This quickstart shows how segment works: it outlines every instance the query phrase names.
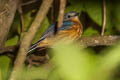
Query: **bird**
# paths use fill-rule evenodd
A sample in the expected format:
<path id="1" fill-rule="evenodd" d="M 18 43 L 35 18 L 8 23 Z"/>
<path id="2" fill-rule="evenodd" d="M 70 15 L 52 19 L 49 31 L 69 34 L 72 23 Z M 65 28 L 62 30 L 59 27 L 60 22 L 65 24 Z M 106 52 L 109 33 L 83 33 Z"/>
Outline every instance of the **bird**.
<path id="1" fill-rule="evenodd" d="M 38 48 L 47 47 L 49 47 L 56 43 L 58 41 L 62 39 L 67 38 L 73 40 L 78 40 L 80 38 L 83 31 L 83 27 L 79 19 L 79 13 L 74 11 L 73 11 L 66 13 L 64 16 L 63 23 L 61 27 L 57 28 L 56 28 L 57 22 L 53 24 L 49 25 L 51 26 L 49 27 L 48 28 L 43 34 L 38 41 L 31 46 L 28 51 L 28 53 L 29 53 L 34 50 Z M 56 30 L 56 34 L 53 33 L 55 33 L 55 29 Z"/>

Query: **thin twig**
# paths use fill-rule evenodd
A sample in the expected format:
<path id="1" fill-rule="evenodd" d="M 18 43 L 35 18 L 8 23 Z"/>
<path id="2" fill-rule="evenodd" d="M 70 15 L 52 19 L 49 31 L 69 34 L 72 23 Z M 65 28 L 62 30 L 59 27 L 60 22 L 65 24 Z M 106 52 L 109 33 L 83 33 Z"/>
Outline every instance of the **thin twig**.
<path id="1" fill-rule="evenodd" d="M 35 35 L 41 24 L 49 9 L 53 1 L 54 0 L 43 0 L 43 1 L 39 10 L 37 14 L 35 19 L 31 25 L 31 26 L 28 31 L 23 38 L 21 43 L 20 48 L 18 52 L 18 54 L 14 64 L 13 71 L 12 72 L 9 80 L 17 80 L 18 73 L 20 72 L 23 66 L 24 62 L 26 58 L 27 52 L 32 41 Z"/>
<path id="2" fill-rule="evenodd" d="M 105 0 L 103 0 L 103 19 L 102 30 L 101 35 L 104 36 L 104 34 L 106 23 L 106 4 Z"/>
<path id="3" fill-rule="evenodd" d="M 25 3 L 22 3 L 21 6 L 23 6 L 31 4 L 36 2 L 38 0 L 32 0 Z"/>
<path id="4" fill-rule="evenodd" d="M 20 44 L 24 34 L 24 17 L 22 7 L 20 4 L 18 7 L 18 11 L 20 15 L 22 27 L 21 25 L 21 31 L 19 43 Z"/>
<path id="5" fill-rule="evenodd" d="M 60 7 L 58 19 L 58 25 L 56 26 L 60 27 L 61 27 L 61 26 L 63 22 L 64 16 L 64 12 L 66 4 L 67 1 L 65 0 L 60 0 Z"/>
<path id="6" fill-rule="evenodd" d="M 22 28 L 21 31 L 22 32 L 24 32 L 24 18 L 22 9 L 21 5 L 19 5 L 18 10 L 20 15 L 22 27 L 20 28 Z"/>

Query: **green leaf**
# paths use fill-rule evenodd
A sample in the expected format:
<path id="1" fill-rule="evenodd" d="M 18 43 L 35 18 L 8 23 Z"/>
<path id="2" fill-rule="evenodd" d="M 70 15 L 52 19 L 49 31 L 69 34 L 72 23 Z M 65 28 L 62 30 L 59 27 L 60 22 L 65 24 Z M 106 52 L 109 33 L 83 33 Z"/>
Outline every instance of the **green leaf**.
<path id="1" fill-rule="evenodd" d="M 83 9 L 83 3 L 76 2 L 78 3 L 74 4 L 73 4 L 67 7 L 65 11 L 66 12 L 75 11 L 81 13 Z"/>
<path id="2" fill-rule="evenodd" d="M 111 4 L 113 14 L 112 19 L 112 21 L 111 21 L 117 29 L 119 32 L 120 30 L 120 16 L 119 12 L 120 10 L 120 6 L 119 1 L 117 1 L 113 4 Z"/>
<path id="3" fill-rule="evenodd" d="M 90 36 L 95 35 L 99 35 L 99 32 L 91 27 L 88 27 L 84 32 L 82 36 Z"/>
<path id="4" fill-rule="evenodd" d="M 11 61 L 9 57 L 5 56 L 0 56 L 0 67 L 2 80 L 6 80 L 7 78 L 7 76 L 8 74 Z"/>
<path id="5" fill-rule="evenodd" d="M 14 37 L 6 41 L 5 46 L 12 46 L 17 44 L 19 37 L 18 36 L 14 36 Z"/>
<path id="6" fill-rule="evenodd" d="M 30 11 L 24 15 L 24 31 L 26 32 L 30 26 L 34 18 L 35 17 L 31 17 L 32 11 Z"/>
<path id="7" fill-rule="evenodd" d="M 92 1 L 87 1 L 84 3 L 85 9 L 85 10 L 92 20 L 101 26 L 102 24 L 102 6 L 101 2 L 103 1 L 100 0 L 96 0 Z"/>

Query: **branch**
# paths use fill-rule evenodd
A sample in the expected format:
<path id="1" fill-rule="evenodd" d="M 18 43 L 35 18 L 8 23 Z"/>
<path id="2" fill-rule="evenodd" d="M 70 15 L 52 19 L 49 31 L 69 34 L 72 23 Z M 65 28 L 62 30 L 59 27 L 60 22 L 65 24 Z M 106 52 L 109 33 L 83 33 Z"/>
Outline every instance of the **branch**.
<path id="1" fill-rule="evenodd" d="M 61 27 L 62 25 L 64 16 L 64 12 L 66 4 L 66 0 L 60 0 L 60 7 L 58 19 L 59 19 L 58 22 L 58 27 Z"/>
<path id="2" fill-rule="evenodd" d="M 82 45 L 86 47 L 91 46 L 108 46 L 116 44 L 119 39 L 120 41 L 120 36 L 93 36 L 95 37 L 91 36 L 93 37 L 84 37 L 79 40 L 80 45 Z"/>
<path id="3" fill-rule="evenodd" d="M 30 44 L 32 41 L 35 35 L 41 24 L 49 9 L 53 1 L 54 0 L 43 0 L 42 4 L 36 16 L 36 17 L 28 31 L 23 38 L 20 46 L 20 49 L 19 49 L 17 57 L 15 61 L 13 70 L 10 77 L 10 80 L 17 80 L 18 71 L 19 72 L 20 72 L 23 66 L 23 64 L 26 58 L 27 52 L 29 48 Z"/>
<path id="4" fill-rule="evenodd" d="M 115 45 L 113 44 L 117 43 L 118 40 L 120 40 L 120 36 L 92 36 L 90 37 L 83 37 L 78 40 L 78 41 L 80 44 L 81 45 L 86 46 L 84 47 L 93 46 L 102 46 L 100 45 L 105 46 Z M 11 47 L 8 47 L 0 49 L 0 54 L 4 54 L 6 52 L 14 52 L 15 48 L 16 50 L 15 46 Z"/>
<path id="5" fill-rule="evenodd" d="M 10 52 L 14 52 L 17 48 L 19 46 L 7 46 L 9 47 L 4 47 L 0 48 L 0 54 L 4 54 Z"/>
<path id="6" fill-rule="evenodd" d="M 7 38 L 8 33 L 9 31 L 14 18 L 18 3 L 19 3 L 19 0 L 4 0 L 0 1 L 0 47 L 4 47 L 5 42 Z"/>

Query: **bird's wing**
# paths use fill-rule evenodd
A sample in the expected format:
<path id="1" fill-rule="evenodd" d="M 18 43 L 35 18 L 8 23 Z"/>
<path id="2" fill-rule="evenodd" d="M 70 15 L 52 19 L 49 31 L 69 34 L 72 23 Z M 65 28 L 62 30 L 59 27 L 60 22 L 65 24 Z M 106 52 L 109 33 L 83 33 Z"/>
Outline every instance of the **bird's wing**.
<path id="1" fill-rule="evenodd" d="M 51 25 L 43 34 L 38 41 L 31 46 L 28 52 L 28 53 L 32 51 L 37 48 L 37 45 L 43 40 L 47 37 L 53 35 L 54 35 L 55 28 L 57 25 L 57 21 L 56 23 Z M 72 22 L 70 21 L 64 21 L 62 27 L 61 27 L 57 29 L 58 31 L 63 30 L 65 30 L 69 28 L 72 24 Z"/>
<path id="2" fill-rule="evenodd" d="M 43 34 L 38 41 L 31 46 L 28 52 L 28 53 L 32 51 L 37 48 L 37 45 L 43 40 L 47 37 L 51 35 L 52 34 L 53 34 L 55 24 L 52 24 Z"/>

